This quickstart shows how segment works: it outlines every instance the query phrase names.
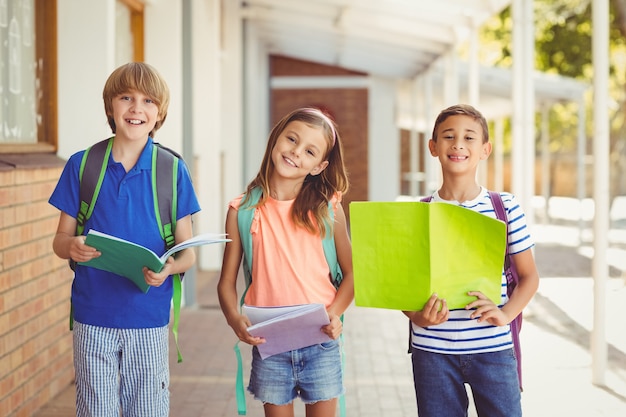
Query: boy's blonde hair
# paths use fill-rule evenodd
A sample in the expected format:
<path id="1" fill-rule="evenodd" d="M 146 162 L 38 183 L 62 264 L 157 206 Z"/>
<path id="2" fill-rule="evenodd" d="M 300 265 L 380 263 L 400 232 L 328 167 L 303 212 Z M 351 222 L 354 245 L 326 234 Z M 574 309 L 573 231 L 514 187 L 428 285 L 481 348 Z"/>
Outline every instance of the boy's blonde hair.
<path id="1" fill-rule="evenodd" d="M 317 108 L 299 108 L 286 115 L 275 125 L 270 133 L 266 149 L 259 172 L 255 178 L 247 187 L 246 200 L 250 194 L 249 191 L 256 187 L 261 187 L 264 192 L 257 205 L 263 205 L 269 194 L 269 181 L 275 168 L 271 158 L 271 153 L 279 137 L 289 123 L 299 121 L 313 127 L 321 128 L 326 139 L 327 150 L 322 159 L 329 162 L 326 168 L 319 175 L 308 175 L 305 179 L 301 189 L 296 198 L 293 206 L 291 215 L 294 222 L 312 232 L 324 235 L 327 231 L 325 225 L 329 223 L 328 203 L 336 193 L 343 194 L 347 192 L 349 185 L 347 172 L 344 164 L 342 144 L 334 120 Z"/>
<path id="2" fill-rule="evenodd" d="M 432 134 L 432 140 L 436 142 L 437 140 L 437 132 L 439 127 L 448 117 L 458 115 L 463 115 L 471 117 L 472 119 L 480 124 L 483 131 L 483 143 L 487 143 L 489 140 L 489 134 L 487 122 L 482 113 L 470 105 L 466 104 L 459 104 L 448 107 L 440 112 L 435 122 Z"/>
<path id="3" fill-rule="evenodd" d="M 144 94 L 154 101 L 159 110 L 160 120 L 156 122 L 155 126 L 149 135 L 153 138 L 155 133 L 163 124 L 166 118 L 169 104 L 169 89 L 165 81 L 156 69 L 148 64 L 141 62 L 130 62 L 119 67 L 111 73 L 106 82 L 103 91 L 103 98 L 105 110 L 109 125 L 115 134 L 116 128 L 113 113 L 112 103 L 114 98 L 118 95 L 128 93 L 132 90 L 138 91 Z"/>

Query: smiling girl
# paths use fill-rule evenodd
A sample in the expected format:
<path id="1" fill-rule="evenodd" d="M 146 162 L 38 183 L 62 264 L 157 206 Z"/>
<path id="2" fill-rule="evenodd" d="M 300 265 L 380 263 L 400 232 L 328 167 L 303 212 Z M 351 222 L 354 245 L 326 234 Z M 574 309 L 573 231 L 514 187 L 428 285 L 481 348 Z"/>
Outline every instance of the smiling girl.
<path id="1" fill-rule="evenodd" d="M 353 299 L 352 256 L 345 215 L 340 202 L 349 185 L 342 155 L 342 145 L 334 121 L 318 109 L 302 108 L 291 112 L 278 122 L 271 132 L 259 173 L 248 186 L 245 194 L 231 201 L 226 221 L 226 233 L 233 240 L 226 245 L 218 290 L 221 307 L 228 323 L 240 340 L 254 346 L 249 391 L 264 404 L 265 415 L 269 417 L 294 416 L 293 400 L 299 396 L 305 404 L 307 417 L 334 416 L 338 397 L 344 393 L 339 338 L 342 331 L 341 316 Z M 320 329 L 332 339 L 322 344 L 310 346 L 261 359 L 256 345 L 266 342 L 263 338 L 251 336 L 246 329 L 252 324 L 238 309 L 236 281 L 243 254 L 241 234 L 251 233 L 253 253 L 252 282 L 244 298 L 245 305 L 266 307 L 318 303 L 325 304 L 330 323 Z M 321 240 L 328 233 L 333 234 L 337 257 L 344 276 L 338 289 L 332 283 Z M 239 230 L 238 211 L 256 188 L 261 190 L 250 230 Z"/>

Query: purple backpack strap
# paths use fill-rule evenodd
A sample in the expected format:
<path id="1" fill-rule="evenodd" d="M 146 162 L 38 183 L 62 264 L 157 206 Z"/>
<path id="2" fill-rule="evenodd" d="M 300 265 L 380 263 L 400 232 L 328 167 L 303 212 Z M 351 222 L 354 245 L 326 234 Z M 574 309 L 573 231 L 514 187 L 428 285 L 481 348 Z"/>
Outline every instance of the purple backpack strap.
<path id="1" fill-rule="evenodd" d="M 508 244 L 508 233 L 509 229 L 508 218 L 500 193 L 489 191 L 489 193 L 496 216 L 499 220 L 504 221 L 506 225 L 507 237 L 505 258 L 504 265 L 507 282 L 507 294 L 509 297 L 519 281 L 519 277 L 516 270 L 514 262 L 510 256 Z M 522 314 L 520 313 L 510 324 L 511 331 L 517 362 L 518 374 L 520 389 L 522 391 L 521 358 L 521 350 L 519 334 L 521 329 L 522 321 Z"/>

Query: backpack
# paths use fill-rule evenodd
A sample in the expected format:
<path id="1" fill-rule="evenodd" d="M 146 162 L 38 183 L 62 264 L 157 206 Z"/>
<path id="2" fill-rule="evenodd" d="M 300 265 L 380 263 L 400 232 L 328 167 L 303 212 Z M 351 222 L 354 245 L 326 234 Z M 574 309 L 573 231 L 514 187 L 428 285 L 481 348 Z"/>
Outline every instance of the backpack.
<path id="1" fill-rule="evenodd" d="M 515 354 L 517 359 L 517 366 L 520 390 L 522 390 L 521 357 L 521 347 L 519 334 L 521 330 L 522 320 L 522 312 L 510 323 L 511 331 Z M 504 262 L 504 270 L 507 281 L 507 296 L 510 296 L 519 282 L 519 278 L 515 264 L 509 253 L 509 246 L 507 241 Z M 493 191 L 489 191 L 490 198 L 497 218 L 505 223 L 508 237 L 509 225 L 507 213 L 500 194 Z M 426 196 L 419 201 L 429 203 L 432 199 L 432 196 Z M 409 354 L 412 348 L 411 341 L 411 333 L 409 334 Z M 411 322 L 409 325 L 410 332 L 412 332 Z"/>
<path id="2" fill-rule="evenodd" d="M 182 157 L 174 151 L 155 142 L 152 153 L 152 187 L 155 215 L 161 236 L 167 250 L 175 245 L 175 237 L 177 198 L 177 183 L 178 165 Z M 102 185 L 113 143 L 114 137 L 95 143 L 85 151 L 81 161 L 79 174 L 80 188 L 80 206 L 76 217 L 77 223 L 76 235 L 83 235 L 86 221 L 91 217 Z M 182 274 L 174 274 L 173 279 L 173 322 L 172 329 L 177 347 L 178 355 L 178 362 L 182 362 L 182 356 L 178 347 L 178 327 L 182 294 L 181 285 Z M 70 330 L 73 330 L 73 310 L 70 314 Z M 70 259 L 70 268 L 75 269 L 75 262 Z"/>
<path id="3" fill-rule="evenodd" d="M 250 190 L 250 196 L 247 201 L 239 207 L 237 217 L 239 233 L 243 250 L 243 268 L 245 283 L 245 289 L 240 300 L 240 305 L 243 305 L 245 296 L 252 282 L 252 237 L 250 231 L 256 208 L 255 206 L 258 202 L 262 194 L 262 188 L 256 187 Z M 343 278 L 343 275 L 338 262 L 333 233 L 328 232 L 322 240 L 323 248 L 326 260 L 330 269 L 331 281 L 336 289 L 338 289 Z M 246 410 L 245 393 L 243 379 L 243 363 L 240 350 L 238 345 L 239 341 L 235 345 L 234 349 L 236 354 L 238 365 L 236 380 L 236 396 L 238 411 L 238 415 L 246 415 Z M 342 394 L 339 400 L 339 404 L 341 416 L 345 416 L 345 400 Z M 331 224 L 334 218 L 334 213 L 331 202 L 329 202 L 329 211 Z M 245 199 L 245 194 L 241 201 Z"/>

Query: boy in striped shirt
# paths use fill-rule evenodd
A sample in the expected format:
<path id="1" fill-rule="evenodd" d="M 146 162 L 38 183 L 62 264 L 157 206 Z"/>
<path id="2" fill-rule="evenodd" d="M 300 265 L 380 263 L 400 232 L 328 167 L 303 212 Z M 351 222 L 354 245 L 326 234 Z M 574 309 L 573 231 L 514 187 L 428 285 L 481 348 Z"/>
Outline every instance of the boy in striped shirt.
<path id="1" fill-rule="evenodd" d="M 518 377 L 517 360 L 514 352 L 510 324 L 531 300 L 538 287 L 539 278 L 531 249 L 534 245 L 527 226 L 524 213 L 512 193 L 501 194 L 508 220 L 508 251 L 517 267 L 519 282 L 509 297 L 507 293 L 507 281 L 503 270 L 501 300 L 497 305 L 477 289 L 467 294 L 476 298 L 463 309 L 449 310 L 445 300 L 433 294 L 421 311 L 404 311 L 411 321 L 411 346 L 414 380 L 419 417 L 466 417 L 469 403 L 465 383 L 471 387 L 478 415 L 493 417 L 521 417 L 521 389 Z M 440 188 L 431 196 L 430 201 L 456 204 L 494 218 L 496 214 L 488 190 L 477 183 L 476 176 L 479 163 L 489 157 L 491 151 L 486 120 L 481 113 L 471 106 L 461 104 L 444 109 L 436 119 L 429 147 L 432 156 L 438 158 L 441 164 L 443 181 Z"/>

